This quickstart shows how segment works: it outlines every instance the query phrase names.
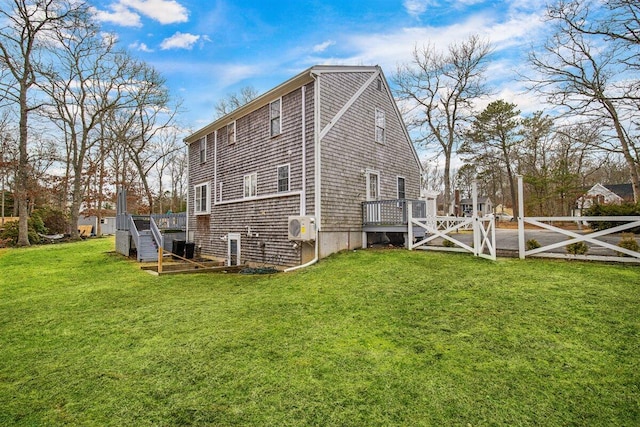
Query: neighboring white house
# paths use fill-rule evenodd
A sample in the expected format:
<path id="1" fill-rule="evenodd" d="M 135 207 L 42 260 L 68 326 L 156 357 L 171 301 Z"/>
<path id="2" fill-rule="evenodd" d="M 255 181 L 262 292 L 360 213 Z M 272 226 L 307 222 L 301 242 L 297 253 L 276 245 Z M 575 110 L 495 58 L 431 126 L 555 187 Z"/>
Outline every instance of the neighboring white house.
<path id="1" fill-rule="evenodd" d="M 493 213 L 493 206 L 491 200 L 487 197 L 478 197 L 477 203 L 477 207 L 478 215 L 482 216 Z M 465 216 L 470 216 L 473 211 L 473 202 L 471 198 L 460 199 L 459 205 L 460 207 L 460 215 Z"/>
<path id="2" fill-rule="evenodd" d="M 633 202 L 633 190 L 631 184 L 625 184 L 605 185 L 598 183 L 593 186 L 584 194 L 576 200 L 575 208 L 573 210 L 573 216 L 582 216 L 583 210 L 591 207 L 596 204 L 621 204 L 625 202 Z"/>

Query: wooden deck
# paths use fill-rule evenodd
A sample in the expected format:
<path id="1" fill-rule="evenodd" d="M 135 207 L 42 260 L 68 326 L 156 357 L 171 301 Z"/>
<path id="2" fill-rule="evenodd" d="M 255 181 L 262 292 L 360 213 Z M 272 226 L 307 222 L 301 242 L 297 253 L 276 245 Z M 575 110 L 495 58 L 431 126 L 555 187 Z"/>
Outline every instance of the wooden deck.
<path id="1" fill-rule="evenodd" d="M 408 232 L 408 209 L 412 208 L 412 216 L 421 218 L 426 216 L 426 202 L 420 200 L 400 199 L 390 200 L 368 201 L 362 203 L 363 232 Z"/>

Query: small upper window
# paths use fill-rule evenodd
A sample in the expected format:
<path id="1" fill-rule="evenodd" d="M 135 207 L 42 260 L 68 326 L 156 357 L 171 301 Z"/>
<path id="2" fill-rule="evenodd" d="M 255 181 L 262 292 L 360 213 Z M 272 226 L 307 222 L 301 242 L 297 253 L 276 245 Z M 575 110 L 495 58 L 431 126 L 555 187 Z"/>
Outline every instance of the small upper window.
<path id="1" fill-rule="evenodd" d="M 375 141 L 379 143 L 385 143 L 385 113 L 383 110 L 376 108 L 375 111 Z"/>
<path id="2" fill-rule="evenodd" d="M 257 173 L 253 173 L 244 176 L 244 183 L 243 194 L 244 198 L 254 197 L 257 196 Z"/>
<path id="3" fill-rule="evenodd" d="M 205 163 L 207 158 L 207 144 L 206 137 L 204 137 L 199 140 L 199 151 L 200 163 Z"/>
<path id="4" fill-rule="evenodd" d="M 229 144 L 234 144 L 236 141 L 236 123 L 235 121 L 227 125 L 227 140 Z"/>
<path id="5" fill-rule="evenodd" d="M 382 91 L 383 85 L 382 86 L 382 81 L 379 77 L 376 81 L 376 86 L 377 90 Z"/>
<path id="6" fill-rule="evenodd" d="M 397 198 L 402 200 L 406 198 L 405 185 L 405 178 L 403 177 L 398 177 L 397 180 Z"/>
<path id="7" fill-rule="evenodd" d="M 269 107 L 270 117 L 270 135 L 273 136 L 279 135 L 281 132 L 281 99 L 271 102 Z"/>
<path id="8" fill-rule="evenodd" d="M 277 184 L 278 186 L 278 192 L 288 192 L 290 188 L 290 168 L 289 164 L 286 165 L 278 166 L 277 170 L 278 178 Z"/>

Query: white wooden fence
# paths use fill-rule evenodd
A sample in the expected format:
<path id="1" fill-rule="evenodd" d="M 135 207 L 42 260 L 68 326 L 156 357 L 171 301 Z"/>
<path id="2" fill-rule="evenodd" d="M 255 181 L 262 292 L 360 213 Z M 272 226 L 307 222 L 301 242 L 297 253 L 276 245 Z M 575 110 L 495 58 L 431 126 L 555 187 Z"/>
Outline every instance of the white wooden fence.
<path id="1" fill-rule="evenodd" d="M 428 250 L 434 250 L 456 252 L 469 252 L 477 256 L 493 260 L 496 259 L 495 221 L 493 215 L 478 217 L 478 206 L 477 184 L 473 181 L 472 190 L 473 209 L 471 217 L 434 216 L 419 218 L 412 217 L 413 209 L 407 209 L 409 215 L 408 222 L 408 236 L 414 236 L 415 227 L 422 228 L 425 233 L 423 239 L 415 242 L 410 238 L 409 251 L 418 248 Z M 473 238 L 471 245 L 462 241 L 457 233 L 468 229 L 472 230 Z M 438 246 L 428 244 L 440 238 L 452 243 L 452 246 Z"/>
<path id="2" fill-rule="evenodd" d="M 577 217 L 524 217 L 523 178 L 519 175 L 518 180 L 518 252 L 521 259 L 532 256 L 555 258 L 565 258 L 591 260 L 623 262 L 640 262 L 640 252 L 632 251 L 602 239 L 606 236 L 614 237 L 619 240 L 618 233 L 640 226 L 640 216 L 599 216 Z M 566 237 L 565 240 L 530 249 L 526 248 L 526 237 L 525 224 L 530 224 Z M 557 222 L 576 222 L 579 221 L 601 221 L 620 222 L 620 225 L 608 229 L 591 232 L 578 232 L 561 228 L 550 223 Z M 553 251 L 582 241 L 589 246 L 588 252 L 583 255 L 569 254 L 566 250 L 553 252 Z M 588 254 L 594 248 L 604 248 L 611 251 L 611 255 Z"/>

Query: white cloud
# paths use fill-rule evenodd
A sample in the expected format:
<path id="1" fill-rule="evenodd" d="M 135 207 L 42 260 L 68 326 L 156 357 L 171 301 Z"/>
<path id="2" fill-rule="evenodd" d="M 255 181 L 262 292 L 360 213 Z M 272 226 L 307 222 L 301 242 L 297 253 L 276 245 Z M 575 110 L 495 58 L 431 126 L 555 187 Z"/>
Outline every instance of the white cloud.
<path id="1" fill-rule="evenodd" d="M 376 64 L 380 65 L 386 70 L 394 70 L 397 64 L 410 62 L 411 54 L 415 46 L 431 45 L 444 51 L 452 43 L 458 43 L 466 39 L 471 35 L 476 34 L 492 43 L 497 51 L 501 51 L 519 46 L 526 50 L 530 41 L 535 38 L 543 24 L 539 18 L 539 14 L 513 14 L 505 22 L 496 22 L 492 16 L 480 14 L 470 16 L 467 20 L 456 23 L 446 27 L 424 26 L 408 27 L 385 33 L 354 34 L 345 36 L 344 43 L 344 48 L 353 53 L 339 60 L 345 63 L 371 65 Z"/>
<path id="2" fill-rule="evenodd" d="M 432 3 L 428 0 L 404 0 L 403 5 L 408 14 L 416 17 L 424 13 L 427 9 L 427 7 Z"/>
<path id="3" fill-rule="evenodd" d="M 328 40 L 324 42 L 313 46 L 313 52 L 317 53 L 322 52 L 323 52 L 328 48 L 333 45 L 335 45 L 335 41 L 329 40 Z"/>
<path id="4" fill-rule="evenodd" d="M 148 17 L 157 21 L 162 24 L 168 24 L 186 22 L 188 21 L 188 10 L 175 0 L 120 0 L 120 3 L 129 7 Z"/>
<path id="5" fill-rule="evenodd" d="M 138 27 L 142 26 L 140 14 L 157 21 L 162 24 L 168 24 L 188 22 L 188 10 L 175 0 L 119 0 L 109 5 L 109 11 L 94 9 L 94 15 L 99 22 L 108 22 L 123 26 L 134 27 Z"/>
<path id="6" fill-rule="evenodd" d="M 92 7 L 92 12 L 96 20 L 100 22 L 107 22 L 126 27 L 140 27 L 142 26 L 139 14 L 135 13 L 125 6 L 119 3 L 114 3 L 109 6 L 110 11 L 99 10 Z"/>
<path id="7" fill-rule="evenodd" d="M 150 49 L 145 43 L 137 41 L 129 45 L 130 49 L 149 53 L 154 51 L 152 50 L 154 49 Z"/>
<path id="8" fill-rule="evenodd" d="M 186 33 L 176 32 L 174 35 L 162 41 L 160 47 L 162 50 L 177 49 L 192 49 L 194 45 L 202 36 Z"/>

